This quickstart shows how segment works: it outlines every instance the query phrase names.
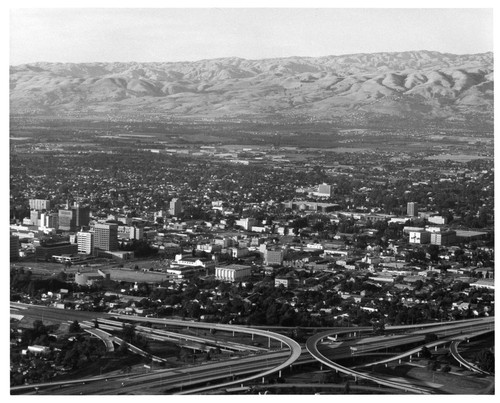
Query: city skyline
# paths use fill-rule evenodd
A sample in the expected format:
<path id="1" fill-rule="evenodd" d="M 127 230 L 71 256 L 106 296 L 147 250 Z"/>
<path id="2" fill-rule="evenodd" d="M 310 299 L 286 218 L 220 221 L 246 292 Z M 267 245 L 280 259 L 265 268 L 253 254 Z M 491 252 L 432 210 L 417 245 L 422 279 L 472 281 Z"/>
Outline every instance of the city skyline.
<path id="1" fill-rule="evenodd" d="M 395 2 L 336 1 L 333 8 L 325 0 L 281 4 L 275 0 L 235 6 L 225 0 L 205 3 L 141 1 L 91 0 L 79 7 L 54 0 L 42 4 L 21 0 L 6 9 L 5 40 L 10 42 L 7 159 L 9 202 L 10 395 L 332 395 L 495 395 L 495 169 L 493 16 L 497 11 L 490 0 L 473 2 L 475 8 L 443 7 L 444 1 L 422 1 L 417 7 L 395 8 Z"/>

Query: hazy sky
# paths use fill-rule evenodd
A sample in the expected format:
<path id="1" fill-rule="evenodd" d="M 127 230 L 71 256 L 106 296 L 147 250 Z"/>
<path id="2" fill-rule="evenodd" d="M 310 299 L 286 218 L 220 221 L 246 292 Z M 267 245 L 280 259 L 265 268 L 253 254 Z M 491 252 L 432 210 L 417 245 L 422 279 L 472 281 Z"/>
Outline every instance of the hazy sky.
<path id="1" fill-rule="evenodd" d="M 438 9 L 420 8 L 390 9 L 302 8 L 180 8 L 64 8 L 22 9 L 10 8 L 10 65 L 41 61 L 57 62 L 168 61 L 187 61 L 232 56 L 253 59 L 294 56 L 319 56 L 388 51 L 427 50 L 462 54 L 493 51 L 493 9 L 474 9 L 456 8 Z"/>

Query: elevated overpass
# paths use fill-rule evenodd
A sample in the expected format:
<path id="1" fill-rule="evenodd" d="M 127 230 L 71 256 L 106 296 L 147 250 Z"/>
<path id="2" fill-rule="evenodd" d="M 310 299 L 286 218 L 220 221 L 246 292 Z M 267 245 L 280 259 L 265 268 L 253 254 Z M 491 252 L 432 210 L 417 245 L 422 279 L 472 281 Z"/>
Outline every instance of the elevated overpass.
<path id="1" fill-rule="evenodd" d="M 454 359 L 458 362 L 461 367 L 464 367 L 471 371 L 485 375 L 492 376 L 495 374 L 483 370 L 478 367 L 474 364 L 465 359 L 459 352 L 458 349 L 459 345 L 465 340 L 455 340 L 451 342 L 450 348 L 450 352 Z"/>
<path id="2" fill-rule="evenodd" d="M 414 330 L 411 334 L 394 336 L 386 339 L 382 337 L 371 343 L 352 343 L 347 346 L 351 351 L 351 356 L 361 355 L 382 349 L 423 341 L 427 333 L 440 333 L 445 339 L 426 344 L 431 347 L 450 343 L 454 337 L 465 338 L 473 334 L 488 333 L 493 331 L 494 318 L 482 318 L 480 319 L 440 324 L 428 325 L 422 330 L 414 327 L 397 327 L 398 330 L 413 328 Z M 377 364 L 395 361 L 419 352 L 423 346 L 407 351 L 403 354 L 353 368 L 344 367 L 320 352 L 317 345 L 323 340 L 341 333 L 337 330 L 332 330 L 319 333 L 307 340 L 306 347 L 313 357 L 327 366 L 345 374 L 358 378 L 372 381 L 384 386 L 391 387 L 409 392 L 423 394 L 432 393 L 432 388 L 410 385 L 404 380 L 399 381 L 389 380 L 381 376 L 376 376 L 359 371 L 355 368 L 369 367 Z M 348 355 L 345 347 L 337 352 L 334 348 L 330 350 L 331 354 L 335 359 L 346 358 Z M 388 330 L 394 330 L 395 327 L 388 327 Z"/>

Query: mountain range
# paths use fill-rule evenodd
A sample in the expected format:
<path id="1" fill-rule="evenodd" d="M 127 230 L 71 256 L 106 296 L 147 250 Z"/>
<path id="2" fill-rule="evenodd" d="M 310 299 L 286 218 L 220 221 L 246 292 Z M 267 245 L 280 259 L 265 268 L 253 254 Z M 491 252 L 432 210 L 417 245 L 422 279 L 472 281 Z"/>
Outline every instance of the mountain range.
<path id="1" fill-rule="evenodd" d="M 458 55 L 427 51 L 363 54 L 317 57 L 295 57 L 255 60 L 232 58 L 204 60 L 194 62 L 60 63 L 47 63 L 41 62 L 10 67 L 10 100 L 11 114 L 40 114 L 89 113 L 162 114 L 166 116 L 219 118 L 224 117 L 303 117 L 320 119 L 377 116 L 406 119 L 465 121 L 472 118 L 493 124 L 493 53 Z"/>

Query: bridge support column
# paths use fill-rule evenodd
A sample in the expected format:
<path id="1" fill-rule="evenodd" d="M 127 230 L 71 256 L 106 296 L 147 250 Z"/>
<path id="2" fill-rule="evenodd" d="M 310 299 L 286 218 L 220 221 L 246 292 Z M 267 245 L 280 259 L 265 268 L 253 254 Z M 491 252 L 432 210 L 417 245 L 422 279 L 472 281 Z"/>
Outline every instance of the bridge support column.
<path id="1" fill-rule="evenodd" d="M 282 375 L 282 371 L 280 369 L 279 374 L 280 379 Z"/>
<path id="2" fill-rule="evenodd" d="M 284 342 L 280 341 L 280 348 L 283 348 L 283 343 Z"/>
<path id="3" fill-rule="evenodd" d="M 265 378 L 263 376 L 262 378 L 262 384 L 266 383 L 265 382 Z"/>
<path id="4" fill-rule="evenodd" d="M 401 364 L 401 359 L 399 359 L 399 364 Z"/>
<path id="5" fill-rule="evenodd" d="M 320 363 L 320 370 L 323 370 L 323 365 L 324 364 Z"/>
<path id="6" fill-rule="evenodd" d="M 438 347 L 436 344 L 435 349 L 436 352 L 438 348 Z"/>
<path id="7" fill-rule="evenodd" d="M 412 355 L 409 356 L 409 360 L 411 363 L 412 359 Z"/>
<path id="8" fill-rule="evenodd" d="M 417 356 L 419 359 L 420 355 L 420 352 L 417 352 Z"/>
<path id="9" fill-rule="evenodd" d="M 388 366 L 388 364 L 386 362 L 385 365 L 386 369 Z"/>
<path id="10" fill-rule="evenodd" d="M 235 335 L 235 332 L 233 330 L 232 334 L 234 338 Z"/>
<path id="11" fill-rule="evenodd" d="M 271 339 L 269 336 L 268 341 L 268 348 L 272 347 L 271 346 Z"/>
<path id="12" fill-rule="evenodd" d="M 253 341 L 255 336 L 252 332 L 251 337 L 252 335 L 252 341 Z"/>

